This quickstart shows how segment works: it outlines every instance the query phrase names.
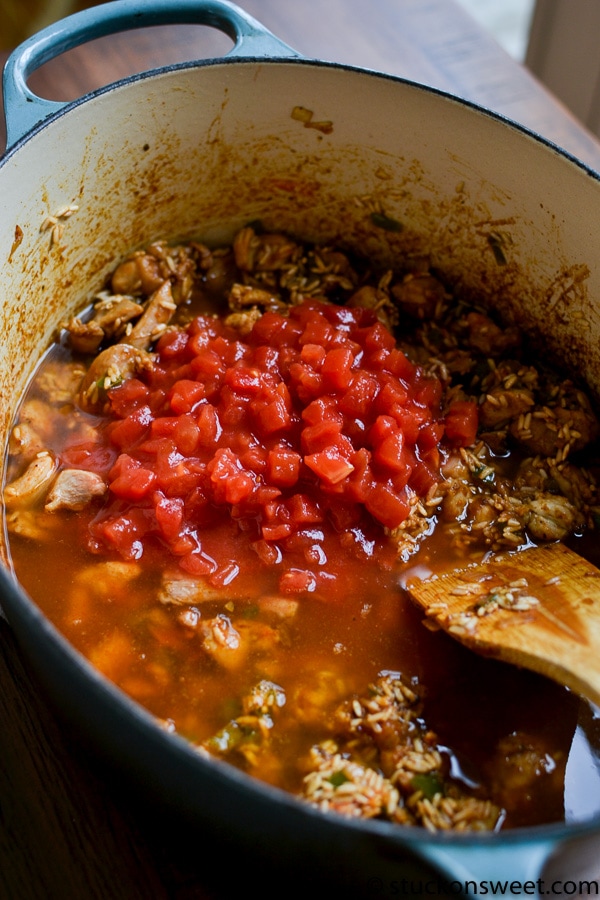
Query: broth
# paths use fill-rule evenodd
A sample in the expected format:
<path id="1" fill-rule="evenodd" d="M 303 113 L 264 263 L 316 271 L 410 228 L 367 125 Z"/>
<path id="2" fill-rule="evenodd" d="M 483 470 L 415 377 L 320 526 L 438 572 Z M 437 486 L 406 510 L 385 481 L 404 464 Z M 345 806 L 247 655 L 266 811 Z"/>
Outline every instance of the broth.
<path id="1" fill-rule="evenodd" d="M 573 745 L 586 784 L 599 773 L 597 754 L 586 735 L 597 731 L 597 712 L 559 685 L 525 671 L 480 658 L 426 626 L 400 586 L 409 567 L 436 569 L 482 553 L 563 538 L 590 555 L 599 503 L 592 470 L 598 423 L 585 395 L 567 380 L 532 369 L 515 328 L 498 326 L 482 309 L 466 308 L 424 267 L 376 275 L 336 248 L 310 248 L 286 237 L 243 229 L 232 250 L 156 245 L 122 262 L 94 311 L 70 324 L 39 366 L 12 434 L 6 500 L 11 558 L 19 582 L 72 643 L 108 678 L 193 744 L 325 809 L 441 829 L 501 829 L 569 819 L 596 813 L 568 758 Z M 561 423 L 550 453 L 534 452 L 532 417 L 546 424 L 548 408 L 557 419 L 568 410 L 578 428 Z M 139 308 L 95 336 L 84 320 L 96 321 L 123 299 Z M 87 473 L 83 495 L 52 489 L 61 471 Z M 122 373 L 111 363 L 95 371 L 105 346 L 128 348 Z M 148 334 L 136 324 L 152 302 L 176 316 L 166 324 L 154 316 Z M 43 491 L 31 486 L 31 465 L 50 468 Z M 512 415 L 499 418 L 496 408 L 509 406 Z"/>

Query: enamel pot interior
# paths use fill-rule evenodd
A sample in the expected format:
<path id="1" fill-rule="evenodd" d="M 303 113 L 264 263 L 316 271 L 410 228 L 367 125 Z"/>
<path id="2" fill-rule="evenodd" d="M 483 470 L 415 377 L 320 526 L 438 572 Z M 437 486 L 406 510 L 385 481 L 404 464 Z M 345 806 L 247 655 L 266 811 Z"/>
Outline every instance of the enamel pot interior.
<path id="1" fill-rule="evenodd" d="M 348 245 L 383 262 L 426 256 L 464 295 L 483 298 L 539 338 L 542 347 L 586 380 L 597 398 L 600 394 L 600 261 L 596 248 L 600 224 L 600 185 L 596 176 L 555 148 L 499 118 L 437 92 L 375 73 L 302 60 L 228 60 L 172 68 L 131 79 L 72 104 L 27 135 L 0 162 L 0 239 L 3 349 L 0 359 L 1 428 L 5 435 L 32 370 L 63 320 L 90 300 L 115 262 L 127 252 L 154 239 L 199 237 L 210 243 L 228 240 L 240 226 L 259 218 L 266 227 Z M 61 710 L 134 780 L 184 814 L 268 854 L 275 849 L 280 860 L 302 857 L 305 865 L 325 863 L 339 884 L 359 877 L 422 877 L 432 869 L 456 877 L 501 875 L 522 854 L 521 877 L 537 877 L 541 863 L 560 843 L 594 840 L 600 822 L 526 830 L 500 836 L 429 836 L 420 831 L 325 817 L 223 765 L 201 759 L 181 739 L 163 733 L 146 713 L 106 682 L 71 649 L 4 571 L 1 602 L 27 655 Z M 72 203 L 79 209 L 66 220 L 61 242 L 53 244 L 44 221 Z"/>

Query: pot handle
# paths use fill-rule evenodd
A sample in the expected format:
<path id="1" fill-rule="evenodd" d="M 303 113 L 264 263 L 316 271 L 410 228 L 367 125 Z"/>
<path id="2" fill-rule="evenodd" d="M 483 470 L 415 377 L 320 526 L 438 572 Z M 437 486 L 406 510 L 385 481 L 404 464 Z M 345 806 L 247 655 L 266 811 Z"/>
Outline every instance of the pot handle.
<path id="1" fill-rule="evenodd" d="M 224 56 L 231 57 L 298 57 L 298 53 L 276 37 L 246 12 L 226 0 L 113 0 L 71 15 L 47 27 L 20 44 L 7 59 L 3 75 L 3 91 L 8 148 L 36 126 L 69 104 L 44 99 L 31 92 L 27 85 L 27 77 L 39 67 L 62 53 L 93 39 L 123 31 L 156 25 L 177 24 L 200 24 L 216 27 L 234 40 L 234 47 Z"/>
<path id="2" fill-rule="evenodd" d="M 418 855 L 434 867 L 441 875 L 442 880 L 453 896 L 468 897 L 481 894 L 507 896 L 528 896 L 538 900 L 552 893 L 553 886 L 543 878 L 544 867 L 557 848 L 557 838 L 550 837 L 513 842 L 508 840 L 501 846 L 490 847 L 485 844 L 460 846 L 455 843 L 448 847 L 438 844 L 422 844 L 417 851 Z"/>

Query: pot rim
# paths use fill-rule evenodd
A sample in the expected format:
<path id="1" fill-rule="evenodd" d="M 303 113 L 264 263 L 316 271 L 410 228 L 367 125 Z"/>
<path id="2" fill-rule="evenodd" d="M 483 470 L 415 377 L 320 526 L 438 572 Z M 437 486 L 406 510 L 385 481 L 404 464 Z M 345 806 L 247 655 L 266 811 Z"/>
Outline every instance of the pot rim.
<path id="1" fill-rule="evenodd" d="M 448 91 L 401 76 L 360 66 L 298 55 L 282 56 L 244 55 L 243 56 L 230 55 L 168 64 L 127 76 L 90 91 L 71 101 L 63 102 L 43 100 L 43 105 L 50 111 L 6 148 L 0 159 L 1 169 L 23 145 L 66 115 L 72 114 L 81 106 L 102 96 L 125 88 L 130 84 L 182 71 L 227 66 L 264 65 L 281 67 L 289 65 L 310 68 L 347 72 L 388 82 L 401 84 L 418 92 L 433 96 L 467 110 L 532 140 L 546 150 L 552 152 L 582 171 L 595 181 L 600 181 L 600 173 L 572 153 L 550 139 L 510 117 L 469 99 L 460 97 Z M 5 117 L 10 111 L 10 99 L 5 97 Z M 6 83 L 3 90 L 6 95 Z M 126 0 L 115 0 L 120 3 Z"/>

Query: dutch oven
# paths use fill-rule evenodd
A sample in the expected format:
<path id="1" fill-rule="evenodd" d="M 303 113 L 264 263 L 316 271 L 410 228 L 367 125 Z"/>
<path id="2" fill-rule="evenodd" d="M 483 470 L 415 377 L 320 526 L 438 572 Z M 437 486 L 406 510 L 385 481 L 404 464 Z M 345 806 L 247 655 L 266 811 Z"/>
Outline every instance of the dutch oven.
<path id="1" fill-rule="evenodd" d="M 118 257 L 157 238 L 201 236 L 207 242 L 225 242 L 246 222 L 260 219 L 267 228 L 288 230 L 312 240 L 343 240 L 382 262 L 409 256 L 428 257 L 462 296 L 487 298 L 491 305 L 539 339 L 546 351 L 586 381 L 596 399 L 600 394 L 600 181 L 596 174 L 549 142 L 498 116 L 441 92 L 384 74 L 302 58 L 239 8 L 217 0 L 118 0 L 75 14 L 28 39 L 9 57 L 3 79 L 9 149 L 0 162 L 0 273 L 2 352 L 0 359 L 0 426 L 5 436 L 27 381 L 60 323 L 88 301 Z M 546 891 L 551 874 L 575 879 L 583 861 L 600 846 L 600 820 L 517 829 L 501 834 L 429 834 L 423 830 L 324 815 L 222 763 L 203 759 L 179 737 L 165 733 L 152 717 L 99 675 L 62 637 L 10 575 L 7 546 L 2 547 L 1 603 L 25 654 L 59 710 L 144 791 L 201 829 L 208 828 L 295 869 L 327 871 L 338 888 L 373 894 L 411 881 L 436 890 L 432 879 L 447 879 L 454 894 L 470 879 L 484 892 L 494 878 L 536 885 L 525 894 Z M 87 40 L 130 28 L 167 23 L 204 23 L 227 33 L 236 44 L 224 58 L 174 65 L 131 77 L 65 104 L 40 99 L 27 88 L 27 76 L 49 59 Z M 67 221 L 59 248 L 40 227 L 47 217 L 72 204 L 79 208 Z M 382 227 L 365 198 L 376 201 L 394 227 Z"/>

